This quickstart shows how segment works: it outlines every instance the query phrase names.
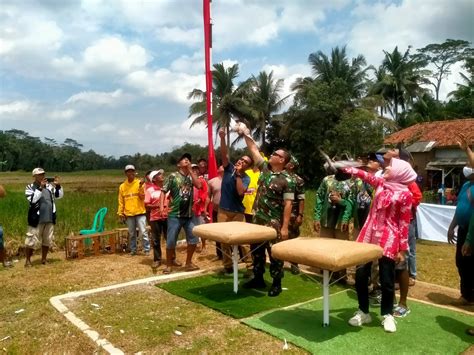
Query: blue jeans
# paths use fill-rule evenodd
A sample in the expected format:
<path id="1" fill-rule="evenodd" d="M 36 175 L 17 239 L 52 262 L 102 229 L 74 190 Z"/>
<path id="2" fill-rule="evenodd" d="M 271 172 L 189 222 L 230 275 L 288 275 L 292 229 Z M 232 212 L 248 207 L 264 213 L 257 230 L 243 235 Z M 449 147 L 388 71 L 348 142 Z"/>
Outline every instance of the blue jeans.
<path id="1" fill-rule="evenodd" d="M 199 238 L 195 237 L 192 232 L 194 225 L 191 217 L 168 217 L 168 232 L 167 241 L 166 245 L 167 249 L 175 249 L 179 233 L 182 227 L 184 229 L 185 233 L 188 246 L 189 245 L 197 245 L 199 241 Z"/>
<path id="2" fill-rule="evenodd" d="M 415 280 L 417 275 L 416 264 L 416 218 L 413 218 L 409 226 L 409 232 L 408 239 L 409 247 L 409 251 L 407 259 L 408 264 L 409 276 Z"/>
<path id="3" fill-rule="evenodd" d="M 148 232 L 146 228 L 146 218 L 145 213 L 141 215 L 131 216 L 127 216 L 126 222 L 128 229 L 130 244 L 130 249 L 133 254 L 137 252 L 136 232 L 137 228 L 139 232 L 139 237 L 142 238 L 143 244 L 143 248 L 145 252 L 150 252 L 150 244 L 149 239 Z"/>

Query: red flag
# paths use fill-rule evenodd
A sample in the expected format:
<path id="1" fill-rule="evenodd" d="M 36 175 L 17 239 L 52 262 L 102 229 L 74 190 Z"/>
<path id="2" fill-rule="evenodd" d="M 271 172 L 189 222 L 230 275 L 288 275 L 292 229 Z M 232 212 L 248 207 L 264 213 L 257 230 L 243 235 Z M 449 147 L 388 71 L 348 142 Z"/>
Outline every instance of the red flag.
<path id="1" fill-rule="evenodd" d="M 205 43 L 205 66 L 206 88 L 206 102 L 208 125 L 208 173 L 209 179 L 217 176 L 217 168 L 213 143 L 212 97 L 212 91 L 213 87 L 212 82 L 211 60 L 212 38 L 212 29 L 210 7 L 211 0 L 203 0 L 204 33 Z"/>

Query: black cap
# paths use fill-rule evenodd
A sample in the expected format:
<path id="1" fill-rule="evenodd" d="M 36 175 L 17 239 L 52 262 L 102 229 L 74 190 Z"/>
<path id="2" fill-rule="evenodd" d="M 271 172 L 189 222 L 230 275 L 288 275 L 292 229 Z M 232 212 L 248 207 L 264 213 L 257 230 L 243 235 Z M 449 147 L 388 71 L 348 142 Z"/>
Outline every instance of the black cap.
<path id="1" fill-rule="evenodd" d="M 192 158 L 190 154 L 189 153 L 185 153 L 178 159 L 178 163 L 179 162 L 184 159 L 187 158 L 190 162 L 192 159 Z"/>

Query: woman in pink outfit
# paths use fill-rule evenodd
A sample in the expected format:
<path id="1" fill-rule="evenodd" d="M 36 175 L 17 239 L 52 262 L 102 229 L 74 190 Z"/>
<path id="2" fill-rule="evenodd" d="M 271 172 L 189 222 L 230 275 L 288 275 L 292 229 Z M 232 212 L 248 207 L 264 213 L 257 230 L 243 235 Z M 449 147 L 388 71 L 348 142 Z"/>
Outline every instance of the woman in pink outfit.
<path id="1" fill-rule="evenodd" d="M 360 178 L 375 187 L 375 193 L 369 215 L 358 237 L 356 242 L 376 244 L 383 248 L 383 255 L 379 261 L 379 275 L 382 293 L 381 312 L 383 319 L 382 324 L 386 332 L 396 332 L 395 320 L 392 315 L 393 309 L 395 273 L 395 266 L 397 262 L 403 261 L 408 250 L 408 232 L 411 216 L 412 196 L 406 185 L 416 180 L 417 175 L 409 163 L 402 160 L 393 158 L 390 164 L 385 170 L 381 178 L 356 168 L 343 168 L 344 172 Z M 372 262 L 359 267 L 356 272 L 356 288 L 359 305 L 359 309 L 349 321 L 349 325 L 356 326 L 371 322 L 369 311 L 368 285 Z"/>

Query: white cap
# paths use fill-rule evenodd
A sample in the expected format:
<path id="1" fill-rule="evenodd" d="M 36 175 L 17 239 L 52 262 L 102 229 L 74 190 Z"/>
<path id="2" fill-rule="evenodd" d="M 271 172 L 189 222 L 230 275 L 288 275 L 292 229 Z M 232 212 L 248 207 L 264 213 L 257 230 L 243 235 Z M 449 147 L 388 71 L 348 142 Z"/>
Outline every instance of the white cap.
<path id="1" fill-rule="evenodd" d="M 45 173 L 44 169 L 38 167 L 38 168 L 33 169 L 32 174 L 33 176 L 43 174 Z"/>
<path id="2" fill-rule="evenodd" d="M 160 169 L 156 171 L 152 171 L 149 175 L 149 179 L 151 182 L 156 175 L 160 175 L 164 173 L 164 170 L 162 169 Z"/>
<path id="3" fill-rule="evenodd" d="M 128 165 L 126 165 L 124 171 L 132 170 L 136 170 L 134 166 L 130 164 Z"/>
<path id="4" fill-rule="evenodd" d="M 191 167 L 193 168 L 197 168 L 200 167 L 196 164 L 191 164 Z"/>

